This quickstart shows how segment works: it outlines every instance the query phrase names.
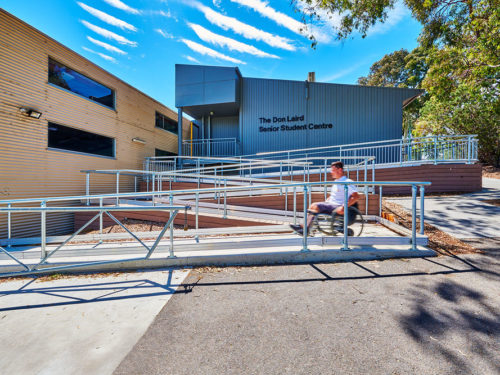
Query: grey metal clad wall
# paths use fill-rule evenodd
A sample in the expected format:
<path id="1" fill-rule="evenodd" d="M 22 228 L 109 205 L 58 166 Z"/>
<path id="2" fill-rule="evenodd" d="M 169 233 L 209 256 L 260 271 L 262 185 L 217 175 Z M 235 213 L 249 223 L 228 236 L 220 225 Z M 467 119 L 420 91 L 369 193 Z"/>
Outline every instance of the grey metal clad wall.
<path id="1" fill-rule="evenodd" d="M 175 79 L 176 107 L 181 107 L 210 104 L 236 102 L 239 100 L 238 95 L 238 86 L 239 76 L 237 73 L 237 68 L 231 67 L 220 67 L 176 64 Z"/>
<path id="2" fill-rule="evenodd" d="M 238 116 L 231 116 L 229 117 L 215 117 L 211 119 L 212 128 L 211 131 L 211 135 L 212 139 L 217 138 L 234 138 L 239 139 L 238 130 Z"/>
<path id="3" fill-rule="evenodd" d="M 243 155 L 266 151 L 293 149 L 318 146 L 324 146 L 393 139 L 401 137 L 402 115 L 403 100 L 419 94 L 419 90 L 374 87 L 293 81 L 243 78 L 242 87 L 241 117 L 240 122 L 243 144 Z M 271 119 L 271 123 L 263 123 L 259 118 Z M 259 131 L 262 126 L 265 131 Z"/>
<path id="4" fill-rule="evenodd" d="M 242 139 L 242 154 L 251 154 L 262 151 L 282 150 L 307 146 L 307 132 L 297 131 L 291 131 L 283 132 L 279 131 L 259 132 L 259 127 L 268 128 L 281 126 L 282 122 L 274 121 L 276 117 L 302 115 L 307 116 L 307 109 L 305 95 L 305 82 L 273 80 L 250 78 L 242 78 L 242 90 L 240 120 Z M 260 118 L 270 119 L 270 123 L 261 122 Z M 290 123 L 297 124 L 298 122 Z"/>

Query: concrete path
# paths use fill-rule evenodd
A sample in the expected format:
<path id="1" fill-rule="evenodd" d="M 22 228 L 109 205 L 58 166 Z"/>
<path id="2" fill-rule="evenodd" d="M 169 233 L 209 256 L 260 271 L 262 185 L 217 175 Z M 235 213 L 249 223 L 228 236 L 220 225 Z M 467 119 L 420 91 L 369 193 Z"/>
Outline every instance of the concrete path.
<path id="1" fill-rule="evenodd" d="M 490 199 L 500 199 L 500 179 L 483 178 L 483 190 L 480 192 L 453 196 L 425 197 L 425 220 L 443 231 L 461 239 L 488 238 L 500 238 L 500 207 L 484 202 Z M 391 198 L 390 201 L 397 203 L 411 211 L 411 199 L 402 197 L 404 198 Z"/>
<path id="2" fill-rule="evenodd" d="M 114 374 L 363 374 L 500 374 L 500 256 L 490 255 L 477 255 L 460 258 L 416 259 L 270 267 L 228 268 L 206 272 L 193 271 L 184 284 L 159 314 L 146 333 L 117 369 Z"/>
<path id="3" fill-rule="evenodd" d="M 125 273 L 106 275 L 72 276 L 50 281 L 41 281 L 36 279 L 0 280 L 0 373 L 5 374 L 14 374 L 18 375 L 31 374 L 63 375 L 74 374 L 111 374 L 144 333 L 188 273 L 188 270 L 159 270 L 144 272 Z"/>

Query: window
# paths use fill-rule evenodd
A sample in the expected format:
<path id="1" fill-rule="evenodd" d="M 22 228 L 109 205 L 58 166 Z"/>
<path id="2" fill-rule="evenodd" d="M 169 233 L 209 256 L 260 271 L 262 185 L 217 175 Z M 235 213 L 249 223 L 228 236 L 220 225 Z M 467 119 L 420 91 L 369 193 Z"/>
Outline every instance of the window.
<path id="1" fill-rule="evenodd" d="M 177 134 L 178 134 L 178 126 L 177 122 L 158 112 L 156 112 L 155 125 L 155 126 L 171 132 Z"/>
<path id="2" fill-rule="evenodd" d="M 155 157 L 172 156 L 177 156 L 177 154 L 172 152 L 167 151 L 160 149 L 155 148 Z"/>
<path id="3" fill-rule="evenodd" d="M 49 58 L 49 83 L 53 84 L 75 93 L 91 100 L 114 109 L 114 96 L 115 94 L 113 90 L 77 72 Z"/>
<path id="4" fill-rule="evenodd" d="M 115 155 L 114 139 L 104 136 L 64 126 L 48 122 L 48 147 L 53 148 L 78 152 L 109 157 L 114 157 Z"/>

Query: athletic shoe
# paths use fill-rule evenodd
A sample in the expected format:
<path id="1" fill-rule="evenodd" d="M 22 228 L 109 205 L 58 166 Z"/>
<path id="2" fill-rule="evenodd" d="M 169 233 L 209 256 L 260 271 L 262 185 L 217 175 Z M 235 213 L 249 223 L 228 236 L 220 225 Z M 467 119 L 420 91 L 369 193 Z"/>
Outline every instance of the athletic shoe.
<path id="1" fill-rule="evenodd" d="M 303 228 L 299 225 L 290 224 L 291 229 L 293 230 L 300 235 L 303 235 Z"/>

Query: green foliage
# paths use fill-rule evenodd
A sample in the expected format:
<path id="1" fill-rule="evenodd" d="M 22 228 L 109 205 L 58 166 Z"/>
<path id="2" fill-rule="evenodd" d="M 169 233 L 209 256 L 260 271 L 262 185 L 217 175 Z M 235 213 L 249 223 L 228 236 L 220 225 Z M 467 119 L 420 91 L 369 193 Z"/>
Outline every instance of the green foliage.
<path id="1" fill-rule="evenodd" d="M 448 134 L 478 134 L 480 161 L 500 166 L 500 0 L 403 0 L 413 17 L 423 25 L 418 47 L 410 52 L 403 49 L 387 55 L 373 64 L 367 77 L 360 77 L 358 83 L 364 85 L 423 88 L 427 93 L 404 109 L 403 124 L 405 135 L 412 129 L 415 135 Z M 388 12 L 396 3 L 392 0 L 363 1 L 351 0 L 305 0 L 309 7 L 309 14 L 317 15 L 323 10 L 341 15 L 341 23 L 335 30 L 338 39 L 343 40 L 358 32 L 364 38 L 375 23 L 385 21 Z"/>

